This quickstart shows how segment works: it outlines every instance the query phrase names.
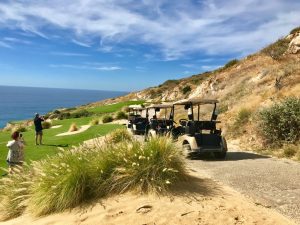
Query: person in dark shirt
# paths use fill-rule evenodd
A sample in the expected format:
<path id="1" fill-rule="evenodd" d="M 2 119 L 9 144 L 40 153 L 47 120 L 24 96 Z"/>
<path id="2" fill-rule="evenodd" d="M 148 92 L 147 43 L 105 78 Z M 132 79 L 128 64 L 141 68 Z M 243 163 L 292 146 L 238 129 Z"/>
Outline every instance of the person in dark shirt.
<path id="1" fill-rule="evenodd" d="M 43 132 L 42 123 L 44 120 L 44 118 L 39 116 L 39 115 L 37 112 L 34 119 L 35 130 L 36 132 L 35 141 L 37 146 L 38 144 L 42 145 L 42 140 Z M 38 142 L 39 140 L 39 144 Z"/>

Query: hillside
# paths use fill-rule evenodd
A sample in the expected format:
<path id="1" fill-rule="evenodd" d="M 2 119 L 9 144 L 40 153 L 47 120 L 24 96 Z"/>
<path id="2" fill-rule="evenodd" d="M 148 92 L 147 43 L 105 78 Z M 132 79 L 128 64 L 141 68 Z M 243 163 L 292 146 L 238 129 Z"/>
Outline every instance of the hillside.
<path id="1" fill-rule="evenodd" d="M 185 98 L 199 97 L 202 98 L 215 98 L 220 101 L 219 110 L 222 129 L 228 138 L 233 139 L 238 139 L 243 143 L 247 143 L 247 147 L 254 146 L 259 148 L 260 142 L 257 141 L 256 129 L 255 116 L 259 110 L 289 96 L 293 96 L 300 97 L 300 28 L 295 28 L 289 35 L 268 46 L 255 54 L 250 55 L 240 60 L 232 60 L 222 67 L 214 71 L 202 73 L 178 80 L 169 80 L 158 86 L 149 88 L 115 99 L 105 102 L 117 102 L 127 100 L 145 100 L 149 102 L 166 101 L 173 101 Z M 228 131 L 233 125 L 240 111 L 249 113 L 249 118 L 239 129 Z"/>

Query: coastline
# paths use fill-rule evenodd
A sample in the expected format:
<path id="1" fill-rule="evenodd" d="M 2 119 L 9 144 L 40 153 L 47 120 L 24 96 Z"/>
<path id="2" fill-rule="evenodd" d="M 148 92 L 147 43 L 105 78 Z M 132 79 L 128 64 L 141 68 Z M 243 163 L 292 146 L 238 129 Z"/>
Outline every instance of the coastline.
<path id="1" fill-rule="evenodd" d="M 0 85 L 0 130 L 4 128 L 9 123 L 20 122 L 28 120 L 37 112 L 44 114 L 60 108 L 78 108 L 93 103 L 125 95 L 129 92 L 115 91 L 92 90 L 74 89 L 48 88 L 26 87 L 4 86 Z"/>

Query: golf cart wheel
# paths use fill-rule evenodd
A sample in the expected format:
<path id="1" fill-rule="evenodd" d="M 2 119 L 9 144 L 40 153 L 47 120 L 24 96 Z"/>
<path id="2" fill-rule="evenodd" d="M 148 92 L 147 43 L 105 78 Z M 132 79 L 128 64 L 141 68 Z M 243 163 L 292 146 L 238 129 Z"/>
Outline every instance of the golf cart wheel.
<path id="1" fill-rule="evenodd" d="M 182 152 L 185 157 L 188 157 L 190 155 L 191 151 L 191 147 L 189 143 L 184 143 L 182 146 Z"/>
<path id="2" fill-rule="evenodd" d="M 214 152 L 214 157 L 218 159 L 225 159 L 226 155 L 227 152 Z"/>

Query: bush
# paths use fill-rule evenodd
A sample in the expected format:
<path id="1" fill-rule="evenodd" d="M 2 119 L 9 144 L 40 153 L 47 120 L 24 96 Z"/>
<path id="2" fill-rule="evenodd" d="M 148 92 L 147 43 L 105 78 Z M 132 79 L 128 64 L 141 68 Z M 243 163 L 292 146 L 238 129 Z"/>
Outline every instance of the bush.
<path id="1" fill-rule="evenodd" d="M 191 91 L 191 87 L 188 85 L 182 88 L 182 93 L 185 94 L 189 93 Z"/>
<path id="2" fill-rule="evenodd" d="M 46 121 L 45 120 L 42 124 L 43 129 L 47 129 L 51 128 L 52 124 L 51 122 Z"/>
<path id="3" fill-rule="evenodd" d="M 116 118 L 116 119 L 120 119 L 118 120 L 123 119 L 127 119 L 127 114 L 125 112 L 121 111 L 119 111 L 118 113 L 117 111 Z"/>
<path id="4" fill-rule="evenodd" d="M 108 123 L 113 121 L 113 117 L 109 115 L 105 115 L 102 119 L 103 124 L 104 123 Z"/>
<path id="5" fill-rule="evenodd" d="M 282 144 L 283 142 L 296 143 L 300 138 L 300 99 L 295 97 L 290 97 L 278 103 L 276 103 L 272 106 L 268 108 L 262 110 L 259 114 L 260 120 L 260 124 L 259 128 L 260 132 L 265 139 L 269 144 L 273 143 L 274 144 Z"/>
<path id="6" fill-rule="evenodd" d="M 248 122 L 251 116 L 252 112 L 251 110 L 244 108 L 242 108 L 238 113 L 236 118 L 235 120 L 235 124 L 238 125 L 243 125 Z"/>
<path id="7" fill-rule="evenodd" d="M 89 112 L 86 110 L 79 110 L 77 111 L 76 111 L 72 113 L 71 114 L 71 118 L 76 118 L 87 117 L 91 115 L 90 112 Z"/>
<path id="8" fill-rule="evenodd" d="M 293 29 L 290 31 L 290 34 L 294 34 L 298 32 L 300 32 L 300 27 L 297 27 Z"/>
<path id="9" fill-rule="evenodd" d="M 53 113 L 55 114 L 59 114 L 62 113 L 58 110 L 54 110 Z"/>
<path id="10" fill-rule="evenodd" d="M 72 118 L 71 117 L 71 113 L 67 112 L 61 112 L 63 113 L 59 114 L 57 118 L 61 120 L 66 119 Z"/>
<path id="11" fill-rule="evenodd" d="M 295 147 L 291 146 L 286 146 L 284 149 L 283 153 L 285 157 L 291 158 L 292 157 L 296 155 L 297 151 Z"/>
<path id="12" fill-rule="evenodd" d="M 17 125 L 11 130 L 14 132 L 20 132 L 20 133 L 28 131 L 27 130 L 27 128 L 25 126 L 21 125 Z"/>
<path id="13" fill-rule="evenodd" d="M 236 59 L 232 59 L 234 60 L 231 60 L 225 64 L 223 68 L 221 69 L 226 69 L 231 67 L 235 65 L 240 61 Z"/>
<path id="14" fill-rule="evenodd" d="M 279 60 L 286 51 L 288 48 L 290 42 L 286 39 L 282 38 L 284 39 L 279 39 L 279 40 L 263 49 L 262 52 L 263 53 L 271 57 L 275 60 Z"/>
<path id="15" fill-rule="evenodd" d="M 114 131 L 109 134 L 108 138 L 108 142 L 111 143 L 119 143 L 125 141 L 131 141 L 133 140 L 133 136 L 125 129 L 118 129 Z"/>
<path id="16" fill-rule="evenodd" d="M 78 128 L 76 124 L 77 123 L 72 123 L 68 131 L 69 132 L 73 132 L 78 130 Z"/>

